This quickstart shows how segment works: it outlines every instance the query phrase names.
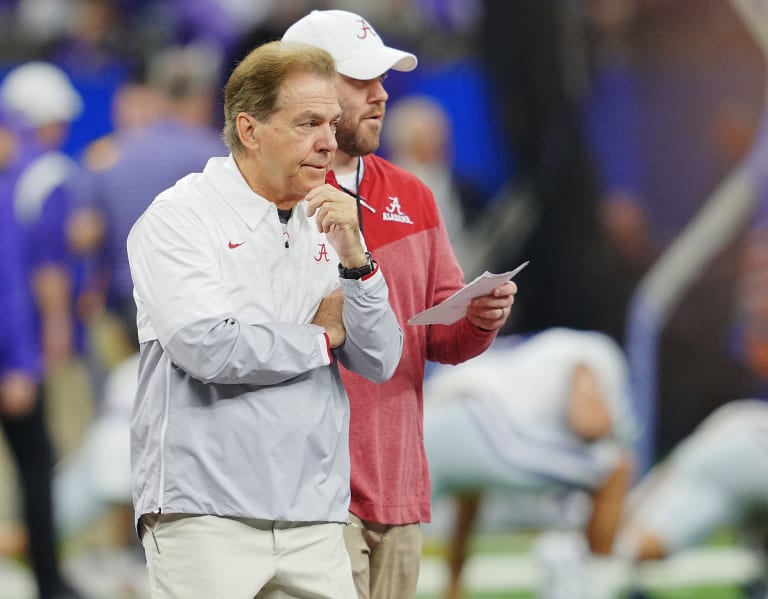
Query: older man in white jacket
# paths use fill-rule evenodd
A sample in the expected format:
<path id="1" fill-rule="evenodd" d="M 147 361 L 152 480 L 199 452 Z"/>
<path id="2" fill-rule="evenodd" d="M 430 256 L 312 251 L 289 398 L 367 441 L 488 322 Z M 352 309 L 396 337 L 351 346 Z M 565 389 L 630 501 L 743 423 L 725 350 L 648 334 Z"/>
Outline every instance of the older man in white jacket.
<path id="1" fill-rule="evenodd" d="M 341 114 L 334 85 L 335 65 L 328 53 L 301 45 L 276 42 L 254 49 L 234 70 L 225 88 L 225 137 L 231 156 L 211 159 L 202 173 L 189 175 L 158 196 L 134 227 L 128 239 L 128 254 L 135 287 L 141 355 L 138 390 L 132 422 L 133 500 L 148 563 L 153 598 L 202 598 L 305 597 L 352 599 L 356 597 L 342 535 L 348 517 L 350 468 L 348 444 L 349 406 L 335 360 L 375 382 L 390 378 L 399 361 L 403 337 L 388 302 L 387 285 L 361 238 L 354 199 L 323 183 L 336 148 L 335 129 Z"/>

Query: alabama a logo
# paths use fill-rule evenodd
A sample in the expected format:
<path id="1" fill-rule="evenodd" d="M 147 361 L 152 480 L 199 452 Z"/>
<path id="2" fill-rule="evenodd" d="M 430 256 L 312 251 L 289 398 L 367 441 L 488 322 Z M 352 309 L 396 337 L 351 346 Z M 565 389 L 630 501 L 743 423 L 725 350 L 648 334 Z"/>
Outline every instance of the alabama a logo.
<path id="1" fill-rule="evenodd" d="M 315 262 L 330 262 L 330 258 L 325 243 L 318 243 L 318 254 L 314 258 Z"/>
<path id="2" fill-rule="evenodd" d="M 407 214 L 403 213 L 398 196 L 388 196 L 390 203 L 382 214 L 383 221 L 391 221 L 414 225 L 414 223 Z"/>
<path id="3" fill-rule="evenodd" d="M 361 28 L 359 33 L 357 34 L 358 39 L 367 39 L 369 32 L 373 36 L 378 37 L 374 30 L 370 26 L 363 18 L 357 20 L 361 23 Z"/>

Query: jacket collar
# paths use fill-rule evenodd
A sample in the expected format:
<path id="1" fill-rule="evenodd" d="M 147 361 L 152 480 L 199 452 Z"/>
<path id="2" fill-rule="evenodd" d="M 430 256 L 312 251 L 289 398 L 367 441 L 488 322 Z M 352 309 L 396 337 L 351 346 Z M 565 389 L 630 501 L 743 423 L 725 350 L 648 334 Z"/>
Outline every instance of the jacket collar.
<path id="1" fill-rule="evenodd" d="M 224 200 L 232 208 L 251 230 L 255 229 L 268 213 L 272 212 L 274 204 L 252 190 L 240 172 L 231 153 L 228 157 L 216 157 L 209 159 L 203 172 L 217 192 Z"/>

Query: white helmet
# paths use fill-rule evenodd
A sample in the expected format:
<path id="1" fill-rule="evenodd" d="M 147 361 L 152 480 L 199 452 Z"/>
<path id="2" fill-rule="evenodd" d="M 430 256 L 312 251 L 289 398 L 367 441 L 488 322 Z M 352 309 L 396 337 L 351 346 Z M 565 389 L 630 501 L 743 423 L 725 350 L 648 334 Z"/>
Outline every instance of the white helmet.
<path id="1" fill-rule="evenodd" d="M 79 116 L 83 108 L 82 98 L 73 86 L 68 77 L 61 69 L 49 63 L 43 62 L 27 62 L 15 68 L 5 77 L 0 88 L 0 102 L 7 111 L 22 118 L 28 124 L 36 127 L 58 122 L 69 123 Z"/>

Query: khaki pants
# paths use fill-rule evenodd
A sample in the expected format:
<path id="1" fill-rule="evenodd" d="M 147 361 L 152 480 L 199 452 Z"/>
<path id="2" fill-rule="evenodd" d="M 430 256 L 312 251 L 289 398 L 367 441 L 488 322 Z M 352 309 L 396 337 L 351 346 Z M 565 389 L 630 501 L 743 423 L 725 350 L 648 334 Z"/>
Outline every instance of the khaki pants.
<path id="1" fill-rule="evenodd" d="M 143 529 L 142 542 L 147 559 L 152 599 L 302 599 L 356 599 L 349 560 L 343 541 L 342 530 L 347 527 L 336 522 L 287 527 L 268 521 L 226 518 L 211 516 L 151 515 L 142 517 Z"/>
<path id="2" fill-rule="evenodd" d="M 382 525 L 363 521 L 354 514 L 350 514 L 350 524 L 344 529 L 344 538 L 352 565 L 353 578 L 359 599 L 413 599 L 416 593 L 422 548 L 422 535 L 419 523 L 404 525 Z"/>

